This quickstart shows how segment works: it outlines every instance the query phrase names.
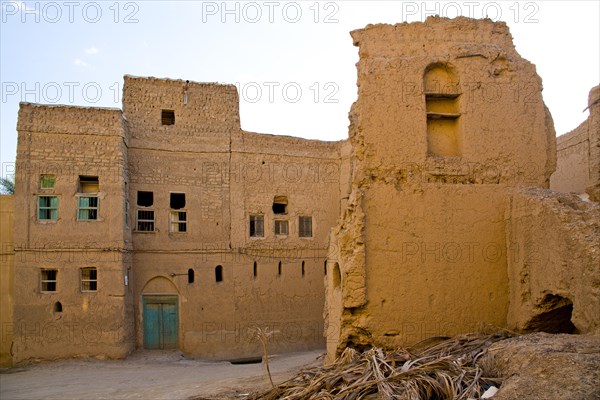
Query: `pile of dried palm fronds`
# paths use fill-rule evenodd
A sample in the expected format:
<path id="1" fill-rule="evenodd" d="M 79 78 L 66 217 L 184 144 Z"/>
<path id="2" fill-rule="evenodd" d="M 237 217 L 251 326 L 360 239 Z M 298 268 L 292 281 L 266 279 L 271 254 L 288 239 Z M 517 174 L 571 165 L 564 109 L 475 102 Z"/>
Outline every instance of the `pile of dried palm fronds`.
<path id="1" fill-rule="evenodd" d="M 492 334 L 473 334 L 458 336 L 454 338 L 433 338 L 407 349 L 387 352 L 377 348 L 373 348 L 360 354 L 348 347 L 332 365 L 304 370 L 292 379 L 254 398 L 267 400 L 276 399 L 298 400 L 321 399 L 349 400 L 360 399 L 479 399 L 489 385 L 500 386 L 501 380 L 496 377 L 488 358 L 483 357 L 491 344 L 512 336 L 508 331 Z"/>

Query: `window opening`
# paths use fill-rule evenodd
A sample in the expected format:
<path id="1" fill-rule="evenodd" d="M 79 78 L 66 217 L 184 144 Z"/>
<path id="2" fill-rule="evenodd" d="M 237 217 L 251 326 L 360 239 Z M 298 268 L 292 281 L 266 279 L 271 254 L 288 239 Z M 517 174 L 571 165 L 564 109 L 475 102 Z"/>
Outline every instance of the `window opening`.
<path id="1" fill-rule="evenodd" d="M 53 189 L 55 185 L 56 177 L 55 175 L 49 174 L 42 174 L 40 177 L 40 188 L 43 189 Z"/>
<path id="2" fill-rule="evenodd" d="M 153 192 L 149 191 L 138 191 L 137 194 L 137 205 L 143 207 L 151 207 L 153 204 Z"/>
<path id="3" fill-rule="evenodd" d="M 287 214 L 287 209 L 288 201 L 286 196 L 275 196 L 274 199 L 273 203 L 272 208 L 274 214 Z"/>
<path id="4" fill-rule="evenodd" d="M 97 193 L 99 190 L 99 180 L 97 176 L 79 176 L 79 193 Z"/>
<path id="5" fill-rule="evenodd" d="M 249 231 L 250 237 L 264 237 L 264 216 L 260 215 L 252 215 L 250 216 L 249 225 Z"/>
<path id="6" fill-rule="evenodd" d="M 97 291 L 97 268 L 85 268 L 81 270 L 81 291 Z"/>
<path id="7" fill-rule="evenodd" d="M 171 227 L 171 232 L 183 233 L 187 232 L 187 212 L 183 211 L 170 211 Z"/>
<path id="8" fill-rule="evenodd" d="M 161 124 L 164 125 L 174 125 L 175 123 L 175 114 L 174 110 L 164 110 L 164 108 L 161 112 Z"/>
<path id="9" fill-rule="evenodd" d="M 38 220 L 58 220 L 58 206 L 59 200 L 57 196 L 38 196 Z"/>
<path id="10" fill-rule="evenodd" d="M 289 228 L 288 221 L 286 220 L 276 220 L 275 223 L 275 235 L 283 236 L 287 236 L 288 234 Z"/>
<path id="11" fill-rule="evenodd" d="M 310 216 L 300 216 L 299 219 L 299 237 L 312 237 L 312 217 Z"/>
<path id="12" fill-rule="evenodd" d="M 57 289 L 57 269 L 43 269 L 41 272 L 41 292 L 55 292 Z"/>
<path id="13" fill-rule="evenodd" d="M 185 208 L 186 202 L 185 197 L 185 193 L 170 193 L 170 208 L 176 210 Z"/>

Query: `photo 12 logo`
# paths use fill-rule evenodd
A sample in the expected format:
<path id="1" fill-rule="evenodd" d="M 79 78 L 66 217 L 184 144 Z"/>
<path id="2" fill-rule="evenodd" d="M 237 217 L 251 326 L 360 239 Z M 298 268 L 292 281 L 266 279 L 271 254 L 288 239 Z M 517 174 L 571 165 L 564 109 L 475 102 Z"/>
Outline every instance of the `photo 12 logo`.
<path id="1" fill-rule="evenodd" d="M 76 104 L 84 103 L 91 104 L 95 104 L 108 97 L 108 101 L 120 104 L 122 90 L 119 82 L 114 82 L 108 85 L 103 85 L 97 82 L 88 82 L 2 82 L 1 88 L 2 96 L 2 103 L 13 101 L 38 103 L 55 104 L 59 103 Z"/>
<path id="2" fill-rule="evenodd" d="M 93 2 L 65 1 L 61 2 L 51 1 L 26 2 L 22 1 L 2 1 L 2 23 L 5 23 L 14 21 L 24 23 L 62 23 L 66 22 L 71 23 L 82 22 L 95 24 L 103 21 L 109 21 L 115 23 L 139 23 L 138 15 L 140 10 L 139 3 L 135 2 Z"/>
<path id="3" fill-rule="evenodd" d="M 304 98 L 315 103 L 340 103 L 337 96 L 340 89 L 336 82 L 313 82 L 309 84 L 302 84 L 298 82 L 288 81 L 290 82 L 255 82 L 235 83 L 241 100 L 250 103 L 276 103 L 282 101 L 286 103 L 298 103 Z"/>
<path id="4" fill-rule="evenodd" d="M 430 16 L 438 16 L 448 18 L 454 18 L 461 16 L 480 19 L 483 18 L 488 18 L 494 21 L 512 21 L 516 23 L 539 23 L 537 17 L 540 10 L 540 5 L 536 2 L 524 2 L 518 1 L 510 2 L 506 1 L 496 2 L 489 2 L 467 1 L 463 2 L 447 1 L 442 2 L 438 1 L 422 1 L 418 2 L 410 1 L 402 1 L 402 21 L 424 20 Z"/>
<path id="5" fill-rule="evenodd" d="M 202 2 L 202 23 L 212 22 L 231 23 L 254 23 L 265 22 L 274 23 L 278 22 L 295 23 L 302 21 L 310 21 L 314 23 L 339 23 L 337 16 L 339 11 L 339 5 L 335 2 L 286 2 L 272 1 L 256 2 L 222 1 L 220 2 Z"/>

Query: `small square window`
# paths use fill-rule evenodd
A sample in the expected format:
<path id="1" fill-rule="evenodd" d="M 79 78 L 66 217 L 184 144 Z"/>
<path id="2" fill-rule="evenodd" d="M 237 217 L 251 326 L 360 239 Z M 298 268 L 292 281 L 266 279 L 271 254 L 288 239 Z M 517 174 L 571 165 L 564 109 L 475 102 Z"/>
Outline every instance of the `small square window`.
<path id="1" fill-rule="evenodd" d="M 252 215 L 251 214 L 249 223 L 250 237 L 264 237 L 264 216 L 262 215 Z"/>
<path id="2" fill-rule="evenodd" d="M 81 271 L 81 291 L 84 292 L 93 291 L 97 291 L 97 268 L 84 268 L 79 271 Z"/>
<path id="3" fill-rule="evenodd" d="M 289 228 L 288 221 L 286 220 L 276 220 L 275 223 L 275 235 L 283 236 L 287 236 L 289 231 L 288 226 Z"/>
<path id="4" fill-rule="evenodd" d="M 175 114 L 173 110 L 162 110 L 161 113 L 161 124 L 164 125 L 174 125 L 175 123 Z"/>
<path id="5" fill-rule="evenodd" d="M 185 194 L 186 193 L 170 193 L 170 208 L 175 210 L 185 208 L 186 203 Z"/>
<path id="6" fill-rule="evenodd" d="M 272 210 L 274 214 L 287 214 L 287 209 L 288 201 L 286 196 L 275 196 L 273 201 Z"/>
<path id="7" fill-rule="evenodd" d="M 78 220 L 83 221 L 92 221 L 98 219 L 99 201 L 98 197 L 93 196 L 87 197 L 78 197 Z"/>
<path id="8" fill-rule="evenodd" d="M 41 189 L 53 189 L 55 185 L 56 177 L 55 175 L 45 174 L 44 174 L 40 176 L 40 185 Z"/>
<path id="9" fill-rule="evenodd" d="M 137 231 L 144 232 L 154 232 L 154 210 L 137 210 Z"/>
<path id="10" fill-rule="evenodd" d="M 41 269 L 41 292 L 56 292 L 57 288 L 57 269 Z"/>
<path id="11" fill-rule="evenodd" d="M 171 232 L 176 232 L 183 233 L 187 232 L 187 211 L 170 211 Z"/>
<path id="12" fill-rule="evenodd" d="M 153 204 L 153 192 L 149 191 L 138 191 L 137 194 L 137 205 L 143 207 L 151 207 Z"/>
<path id="13" fill-rule="evenodd" d="M 99 190 L 99 180 L 97 176 L 79 176 L 79 193 L 97 193 Z"/>
<path id="14" fill-rule="evenodd" d="M 38 196 L 38 220 L 43 221 L 47 221 L 51 220 L 56 221 L 58 218 L 58 205 L 59 201 L 57 196 Z"/>

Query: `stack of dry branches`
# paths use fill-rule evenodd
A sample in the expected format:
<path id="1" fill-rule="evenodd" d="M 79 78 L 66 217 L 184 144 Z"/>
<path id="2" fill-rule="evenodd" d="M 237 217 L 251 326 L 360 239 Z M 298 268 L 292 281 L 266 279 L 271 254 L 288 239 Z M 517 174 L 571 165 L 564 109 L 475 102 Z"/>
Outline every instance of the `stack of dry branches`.
<path id="1" fill-rule="evenodd" d="M 495 376 L 490 358 L 484 357 L 490 345 L 511 336 L 507 331 L 493 334 L 473 334 L 458 336 L 454 338 L 433 338 L 407 349 L 387 352 L 377 348 L 373 348 L 360 354 L 348 347 L 331 366 L 313 368 L 302 371 L 297 376 L 267 392 L 253 398 L 264 400 L 281 399 L 292 400 L 318 400 L 399 399 L 413 400 L 422 399 L 479 399 L 489 385 L 500 386 L 501 380 Z"/>

